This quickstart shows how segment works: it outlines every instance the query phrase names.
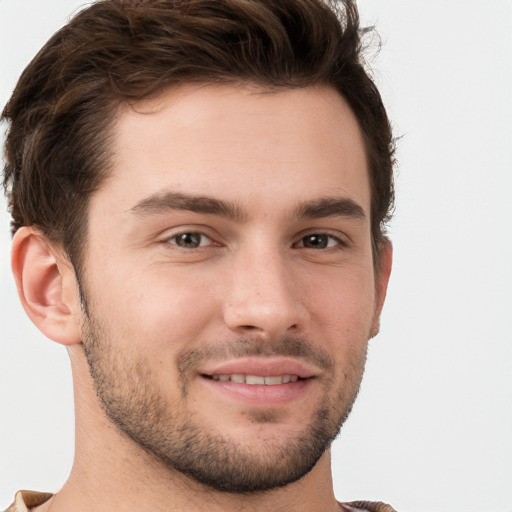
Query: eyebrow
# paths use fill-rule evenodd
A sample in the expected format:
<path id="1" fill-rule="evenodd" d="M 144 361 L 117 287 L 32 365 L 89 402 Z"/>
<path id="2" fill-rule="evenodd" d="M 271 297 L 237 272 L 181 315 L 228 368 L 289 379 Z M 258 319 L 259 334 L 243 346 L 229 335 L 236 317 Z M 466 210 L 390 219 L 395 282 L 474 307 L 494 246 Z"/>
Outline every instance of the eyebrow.
<path id="1" fill-rule="evenodd" d="M 138 215 L 157 214 L 172 210 L 181 210 L 204 214 L 216 215 L 230 219 L 241 223 L 247 221 L 247 216 L 237 204 L 217 199 L 207 196 L 197 196 L 174 192 L 166 192 L 152 195 L 142 200 L 129 210 Z"/>
<path id="2" fill-rule="evenodd" d="M 332 197 L 326 197 L 302 203 L 296 208 L 296 214 L 298 217 L 314 219 L 328 217 L 338 216 L 352 218 L 365 221 L 367 217 L 363 208 L 353 200 L 348 198 Z"/>
<path id="3" fill-rule="evenodd" d="M 128 211 L 141 216 L 164 213 L 168 211 L 177 210 L 189 211 L 197 213 L 221 216 L 240 223 L 248 221 L 248 216 L 238 204 L 208 196 L 198 196 L 169 191 L 155 194 L 143 199 Z M 296 217 L 314 219 L 338 216 L 366 220 L 366 215 L 363 208 L 352 199 L 340 197 L 326 197 L 300 203 L 294 212 Z"/>

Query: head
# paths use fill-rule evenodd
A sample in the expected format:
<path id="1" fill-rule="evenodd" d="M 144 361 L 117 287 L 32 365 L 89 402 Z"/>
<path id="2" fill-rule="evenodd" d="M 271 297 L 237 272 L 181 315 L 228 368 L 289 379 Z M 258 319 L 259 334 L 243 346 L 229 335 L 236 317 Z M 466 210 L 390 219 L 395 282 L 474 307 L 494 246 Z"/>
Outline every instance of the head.
<path id="1" fill-rule="evenodd" d="M 389 122 L 378 91 L 363 66 L 361 35 L 355 3 L 349 0 L 333 5 L 333 10 L 321 0 L 292 1 L 218 2 L 108 0 L 98 2 L 79 14 L 51 38 L 26 69 L 3 113 L 3 117 L 10 125 L 6 146 L 4 185 L 9 200 L 13 234 L 20 226 L 36 226 L 51 240 L 61 244 L 78 270 L 81 262 L 81 251 L 87 239 L 87 208 L 90 197 L 108 176 L 111 156 L 110 139 L 117 112 L 121 106 L 156 96 L 167 89 L 190 83 L 252 83 L 270 90 L 300 88 L 322 84 L 331 86 L 345 98 L 357 118 L 365 141 L 371 190 L 371 221 L 374 256 L 377 262 L 393 203 L 393 144 Z"/>
<path id="2" fill-rule="evenodd" d="M 145 1 L 99 1 L 79 14 L 47 43 L 23 74 L 3 114 L 9 123 L 4 182 L 13 219 L 13 232 L 30 226 L 68 258 L 80 290 L 81 319 L 70 338 L 81 344 L 100 404 L 119 430 L 163 465 L 219 490 L 240 492 L 259 491 L 287 484 L 307 474 L 325 452 L 351 409 L 362 376 L 368 339 L 376 332 L 389 272 L 389 248 L 384 231 L 393 200 L 391 131 L 378 91 L 363 67 L 357 9 L 351 0 L 335 9 L 319 0 Z M 282 380 L 256 392 L 249 382 L 236 382 L 239 376 Z M 49 303 L 69 296 L 51 289 Z"/>

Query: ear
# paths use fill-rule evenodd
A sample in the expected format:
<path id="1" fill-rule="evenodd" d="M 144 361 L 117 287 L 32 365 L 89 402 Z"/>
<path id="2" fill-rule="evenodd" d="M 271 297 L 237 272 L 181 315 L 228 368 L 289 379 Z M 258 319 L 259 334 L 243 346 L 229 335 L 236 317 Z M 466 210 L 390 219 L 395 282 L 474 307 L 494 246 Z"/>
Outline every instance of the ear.
<path id="1" fill-rule="evenodd" d="M 380 329 L 380 317 L 386 296 L 389 279 L 391 273 L 392 265 L 393 248 L 391 242 L 386 239 L 382 244 L 379 250 L 379 260 L 375 272 L 375 293 L 376 297 L 374 317 L 371 334 L 372 338 L 376 336 Z"/>
<path id="2" fill-rule="evenodd" d="M 81 314 L 78 288 L 73 268 L 67 257 L 38 230 L 31 227 L 22 227 L 16 233 L 13 240 L 11 264 L 21 302 L 27 314 L 40 331 L 51 339 L 64 345 L 73 345 L 81 342 L 80 329 L 80 320 Z"/>

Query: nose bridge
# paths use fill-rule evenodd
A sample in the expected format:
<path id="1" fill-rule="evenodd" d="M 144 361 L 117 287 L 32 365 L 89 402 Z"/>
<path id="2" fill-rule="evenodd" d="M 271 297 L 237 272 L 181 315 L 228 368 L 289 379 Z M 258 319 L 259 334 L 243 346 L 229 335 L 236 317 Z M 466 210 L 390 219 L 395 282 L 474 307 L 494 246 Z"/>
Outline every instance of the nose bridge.
<path id="1" fill-rule="evenodd" d="M 230 287 L 225 307 L 225 323 L 233 330 L 240 332 L 250 332 L 272 336 L 284 335 L 291 330 L 300 328 L 304 320 L 305 310 L 297 293 L 297 287 L 293 280 L 290 264 L 286 255 L 276 246 L 269 244 L 263 244 L 263 246 L 248 248 L 238 254 L 234 261 L 231 274 Z"/>

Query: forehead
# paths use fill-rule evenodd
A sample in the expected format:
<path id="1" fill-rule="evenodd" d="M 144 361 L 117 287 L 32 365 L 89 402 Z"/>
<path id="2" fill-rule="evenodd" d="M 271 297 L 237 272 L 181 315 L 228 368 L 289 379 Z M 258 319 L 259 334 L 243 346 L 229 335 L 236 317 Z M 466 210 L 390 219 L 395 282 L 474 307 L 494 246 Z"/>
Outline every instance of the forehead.
<path id="1" fill-rule="evenodd" d="M 122 208 L 131 208 L 143 197 L 166 190 L 212 196 L 234 201 L 263 206 L 273 201 L 298 203 L 316 196 L 349 196 L 369 210 L 369 188 L 366 155 L 363 139 L 356 118 L 344 99 L 332 88 L 323 86 L 294 89 L 271 90 L 248 86 L 194 84 L 167 91 L 159 97 L 121 107 L 114 130 L 112 174 L 104 187 Z"/>

